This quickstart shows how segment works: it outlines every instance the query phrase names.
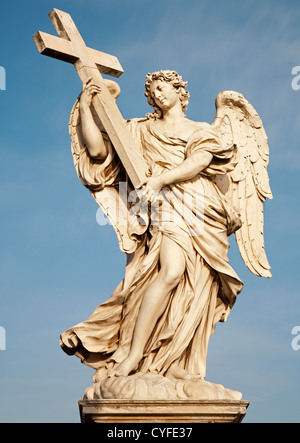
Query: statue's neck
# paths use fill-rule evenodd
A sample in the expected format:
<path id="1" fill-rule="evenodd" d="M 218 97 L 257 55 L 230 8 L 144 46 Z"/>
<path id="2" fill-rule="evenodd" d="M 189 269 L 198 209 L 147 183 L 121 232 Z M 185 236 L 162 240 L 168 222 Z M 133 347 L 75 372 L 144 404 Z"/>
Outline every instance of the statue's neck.
<path id="1" fill-rule="evenodd" d="M 162 110 L 162 119 L 161 117 L 162 122 L 164 122 L 169 125 L 174 125 L 183 121 L 185 117 L 182 108 L 181 104 L 178 100 L 178 102 L 176 105 L 171 108 L 166 110 Z"/>

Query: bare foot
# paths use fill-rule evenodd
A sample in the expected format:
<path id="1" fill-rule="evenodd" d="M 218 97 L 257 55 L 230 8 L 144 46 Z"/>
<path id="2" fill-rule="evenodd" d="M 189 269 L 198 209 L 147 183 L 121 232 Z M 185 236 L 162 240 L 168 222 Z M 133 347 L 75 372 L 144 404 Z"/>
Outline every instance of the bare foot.
<path id="1" fill-rule="evenodd" d="M 170 366 L 170 367 L 166 373 L 166 377 L 170 378 L 171 379 L 185 380 L 189 380 L 197 378 L 200 379 L 204 379 L 200 375 L 192 374 L 187 371 L 183 368 L 181 368 L 178 364 L 174 363 Z"/>
<path id="2" fill-rule="evenodd" d="M 113 377 L 128 376 L 133 370 L 137 369 L 140 358 L 134 357 L 136 356 L 129 356 L 123 360 L 120 364 L 117 364 L 112 368 L 108 371 L 108 377 Z"/>

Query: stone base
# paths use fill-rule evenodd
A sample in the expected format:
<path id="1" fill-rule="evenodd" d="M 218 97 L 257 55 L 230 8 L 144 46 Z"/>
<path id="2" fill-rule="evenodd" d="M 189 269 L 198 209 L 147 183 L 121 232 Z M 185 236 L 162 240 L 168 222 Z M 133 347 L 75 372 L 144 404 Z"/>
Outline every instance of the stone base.
<path id="1" fill-rule="evenodd" d="M 244 418 L 249 402 L 244 400 L 183 400 L 144 400 L 90 400 L 84 399 L 79 401 L 80 414 L 82 423 L 240 423 Z"/>

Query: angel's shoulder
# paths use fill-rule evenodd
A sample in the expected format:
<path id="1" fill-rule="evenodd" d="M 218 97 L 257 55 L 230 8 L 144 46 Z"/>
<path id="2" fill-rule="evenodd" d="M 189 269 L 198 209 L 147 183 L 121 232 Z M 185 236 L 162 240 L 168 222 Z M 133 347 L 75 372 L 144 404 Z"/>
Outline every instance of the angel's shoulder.
<path id="1" fill-rule="evenodd" d="M 213 132 L 215 131 L 214 126 L 207 122 L 195 122 L 189 121 L 190 125 L 190 128 L 195 130 L 196 131 L 204 131 Z"/>
<path id="2" fill-rule="evenodd" d="M 210 135 L 216 134 L 216 132 L 212 125 L 206 122 L 195 122 L 189 121 L 189 123 L 190 135 L 193 137 L 197 137 L 197 135 L 202 136 L 206 133 Z"/>
<path id="3" fill-rule="evenodd" d="M 211 125 L 207 122 L 196 122 L 198 127 L 202 129 L 210 129 L 211 127 Z"/>
<path id="4" fill-rule="evenodd" d="M 205 122 L 191 121 L 193 120 L 186 119 L 186 123 L 192 128 L 196 130 L 198 129 L 201 130 L 210 129 L 211 127 L 211 125 L 209 123 Z"/>

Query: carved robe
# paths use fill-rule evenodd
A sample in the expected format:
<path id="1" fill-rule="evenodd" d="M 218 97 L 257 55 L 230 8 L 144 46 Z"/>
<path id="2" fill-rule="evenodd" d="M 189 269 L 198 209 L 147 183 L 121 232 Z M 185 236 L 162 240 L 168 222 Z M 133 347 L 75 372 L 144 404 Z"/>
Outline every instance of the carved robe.
<path id="1" fill-rule="evenodd" d="M 61 337 L 62 348 L 69 354 L 76 354 L 86 364 L 97 369 L 112 361 L 120 362 L 128 355 L 136 320 L 143 295 L 147 287 L 155 278 L 159 270 L 159 255 L 162 236 L 167 236 L 179 245 L 184 254 L 186 267 L 181 281 L 172 292 L 166 310 L 157 322 L 144 350 L 144 354 L 137 371 L 144 372 L 152 371 L 163 375 L 174 361 L 190 373 L 205 377 L 207 346 L 217 322 L 226 320 L 238 294 L 242 290 L 243 284 L 228 262 L 228 236 L 240 227 L 239 217 L 226 201 L 224 196 L 214 182 L 214 177 L 232 171 L 235 165 L 233 148 L 224 148 L 217 134 L 209 124 L 199 122 L 199 128 L 187 139 L 176 138 L 166 133 L 158 132 L 151 117 L 141 120 L 135 119 L 128 122 L 128 126 L 147 163 L 152 174 L 156 175 L 180 165 L 184 160 L 195 152 L 209 152 L 213 154 L 213 161 L 203 172 L 191 180 L 168 186 L 161 194 L 158 206 L 158 215 L 150 220 L 148 225 L 139 225 L 135 210 L 128 213 L 128 234 L 137 240 L 136 248 L 128 257 L 125 277 L 108 300 L 97 308 L 87 320 L 67 330 Z M 124 178 L 124 170 L 108 141 L 109 154 L 104 163 L 92 160 L 84 149 L 78 155 L 77 172 L 84 185 L 95 191 L 111 186 Z"/>

